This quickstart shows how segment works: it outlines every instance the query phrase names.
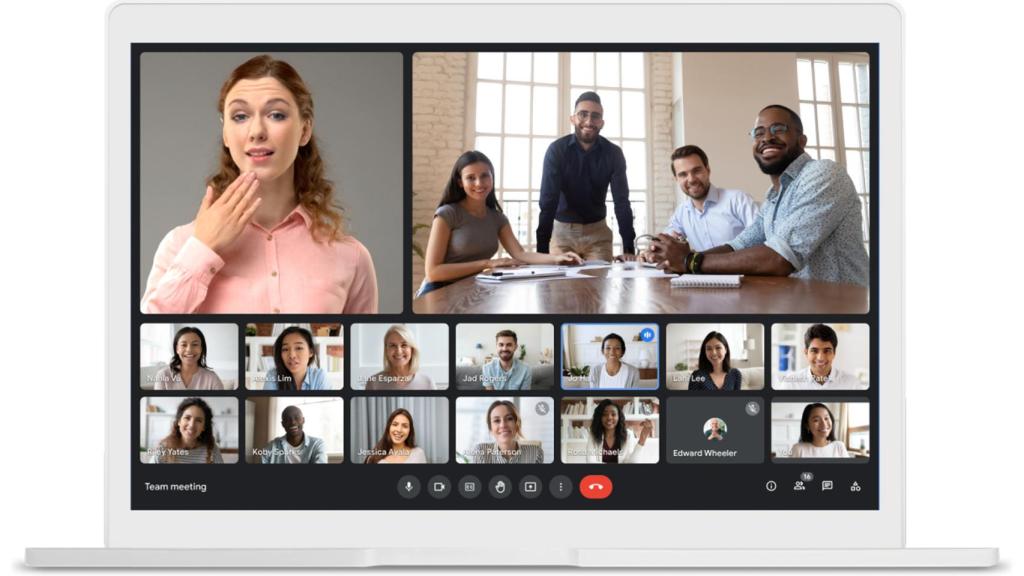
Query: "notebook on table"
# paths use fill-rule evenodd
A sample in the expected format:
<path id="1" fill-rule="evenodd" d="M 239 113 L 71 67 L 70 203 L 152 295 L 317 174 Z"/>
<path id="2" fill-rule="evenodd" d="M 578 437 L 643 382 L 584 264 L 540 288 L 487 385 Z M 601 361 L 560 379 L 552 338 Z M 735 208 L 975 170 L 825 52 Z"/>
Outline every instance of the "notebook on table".
<path id="1" fill-rule="evenodd" d="M 737 288 L 741 287 L 742 281 L 742 275 L 682 275 L 672 278 L 670 281 L 671 286 L 675 287 L 690 288 Z"/>

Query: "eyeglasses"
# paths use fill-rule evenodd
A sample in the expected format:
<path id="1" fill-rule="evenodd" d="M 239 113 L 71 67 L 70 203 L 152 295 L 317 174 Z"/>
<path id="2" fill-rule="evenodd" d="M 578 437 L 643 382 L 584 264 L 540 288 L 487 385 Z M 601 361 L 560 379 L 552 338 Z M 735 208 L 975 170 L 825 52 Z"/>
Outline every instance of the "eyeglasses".
<path id="1" fill-rule="evenodd" d="M 591 112 L 584 110 L 579 110 L 575 115 L 579 121 L 586 121 L 589 117 L 593 122 L 598 123 L 603 121 L 603 114 L 599 112 Z"/>
<path id="2" fill-rule="evenodd" d="M 764 139 L 766 133 L 770 133 L 773 137 L 778 135 L 787 133 L 789 129 L 788 124 L 779 123 L 775 123 L 770 125 L 767 129 L 763 126 L 757 127 L 749 131 L 748 133 L 752 140 Z"/>

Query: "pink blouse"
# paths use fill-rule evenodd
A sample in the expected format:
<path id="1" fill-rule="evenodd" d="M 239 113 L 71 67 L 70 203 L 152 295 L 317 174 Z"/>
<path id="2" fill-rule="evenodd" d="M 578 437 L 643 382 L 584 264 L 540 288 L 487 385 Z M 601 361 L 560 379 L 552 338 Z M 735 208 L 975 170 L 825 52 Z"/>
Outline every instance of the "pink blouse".
<path id="1" fill-rule="evenodd" d="M 314 240 L 311 229 L 312 219 L 300 205 L 270 231 L 252 222 L 231 245 L 218 254 L 193 236 L 194 222 L 175 228 L 166 235 L 158 247 L 141 306 L 143 313 L 340 313 L 345 314 L 376 313 L 378 306 L 377 286 L 372 258 L 364 246 L 351 236 L 326 244 Z"/>

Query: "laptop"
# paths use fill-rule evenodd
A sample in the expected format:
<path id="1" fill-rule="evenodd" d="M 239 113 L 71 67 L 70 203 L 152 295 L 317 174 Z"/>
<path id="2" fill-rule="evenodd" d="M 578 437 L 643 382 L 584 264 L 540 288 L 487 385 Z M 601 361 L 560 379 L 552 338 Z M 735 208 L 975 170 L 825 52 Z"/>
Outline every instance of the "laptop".
<path id="1" fill-rule="evenodd" d="M 108 210 L 106 546 L 100 549 L 28 549 L 25 562 L 34 566 L 431 566 L 744 567 L 993 566 L 996 549 L 907 549 L 905 543 L 903 310 L 902 19 L 886 5 L 338 4 L 301 5 L 119 4 L 108 15 Z M 470 255 L 484 251 L 489 269 L 514 260 L 537 265 L 603 260 L 579 273 L 515 282 L 478 282 Z M 667 276 L 646 274 L 638 255 L 675 274 L 743 273 L 740 288 L 675 288 Z M 594 36 L 594 21 L 617 23 L 614 36 Z M 598 521 L 641 528 L 594 534 Z M 738 226 L 725 253 L 714 251 L 729 225 Z M 729 258 L 760 249 L 752 264 Z M 381 538 L 399 524 L 404 538 Z M 283 523 L 303 530 L 267 531 Z M 643 246 L 638 237 L 667 236 Z"/>

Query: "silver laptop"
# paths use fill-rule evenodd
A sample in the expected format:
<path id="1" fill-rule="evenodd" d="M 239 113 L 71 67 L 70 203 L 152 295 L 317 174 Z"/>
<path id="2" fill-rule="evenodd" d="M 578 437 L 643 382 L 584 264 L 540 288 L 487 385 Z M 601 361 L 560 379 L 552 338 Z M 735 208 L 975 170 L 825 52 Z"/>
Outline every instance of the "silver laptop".
<path id="1" fill-rule="evenodd" d="M 108 16 L 108 223 L 106 528 L 104 549 L 28 549 L 25 562 L 34 566 L 716 566 L 992 566 L 997 549 L 906 549 L 903 329 L 903 28 L 899 10 L 880 4 L 404 4 L 167 4 L 118 4 Z M 507 268 L 522 279 L 482 283 Z M 603 536 L 598 523 L 634 528 Z M 405 538 L 381 538 L 398 525 Z"/>

